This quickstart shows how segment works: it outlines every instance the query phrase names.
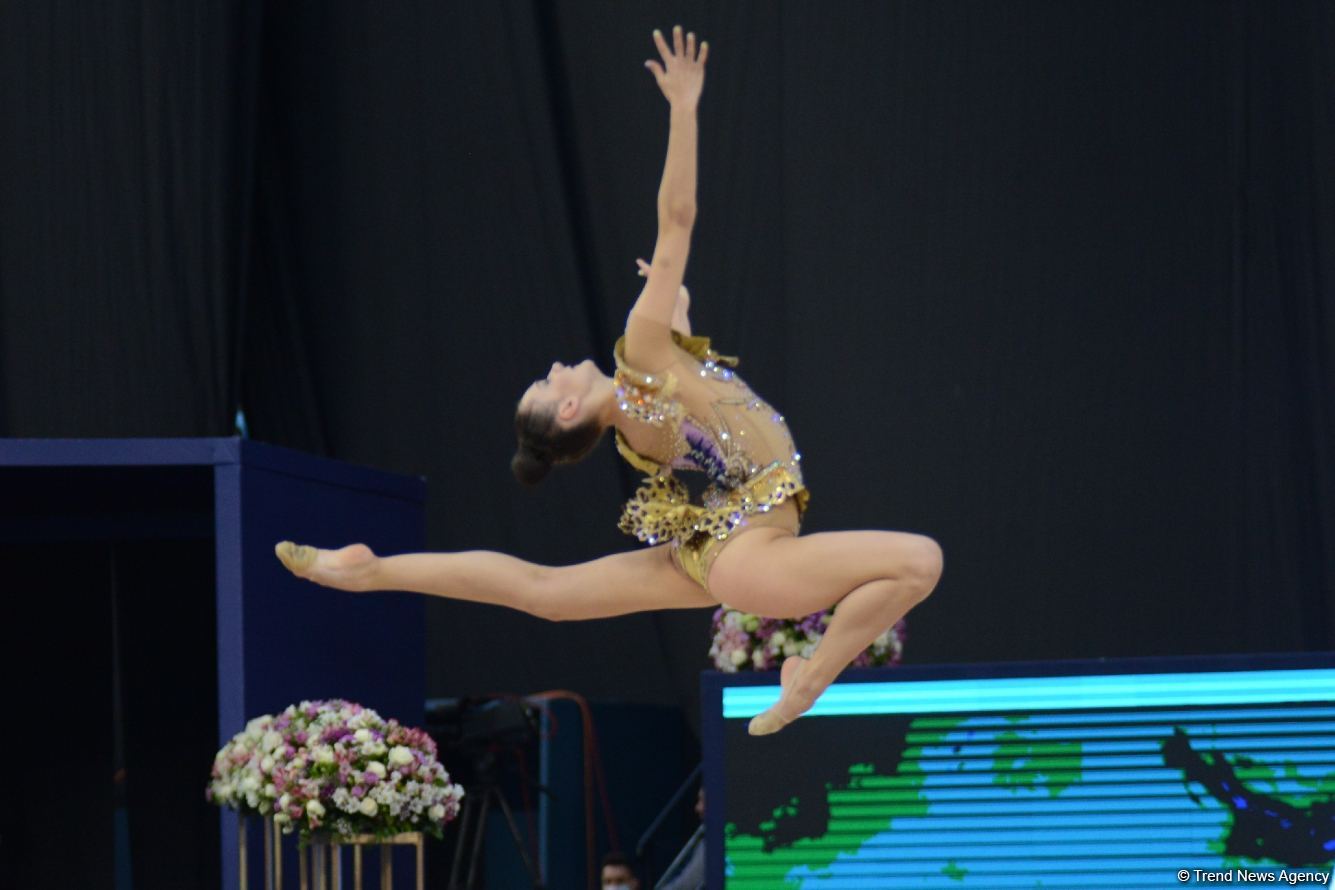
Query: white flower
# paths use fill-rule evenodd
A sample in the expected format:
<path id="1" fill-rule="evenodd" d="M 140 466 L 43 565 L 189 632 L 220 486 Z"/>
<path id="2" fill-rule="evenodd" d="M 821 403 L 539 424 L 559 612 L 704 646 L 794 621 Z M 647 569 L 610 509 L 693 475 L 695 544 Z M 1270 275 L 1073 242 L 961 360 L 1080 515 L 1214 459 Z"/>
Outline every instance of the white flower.
<path id="1" fill-rule="evenodd" d="M 363 799 L 360 806 L 361 813 L 369 817 L 374 817 L 377 813 L 379 808 L 374 798 L 368 796 Z"/>
<path id="2" fill-rule="evenodd" d="M 764 651 L 761 649 L 757 649 L 753 652 L 751 660 L 755 667 L 758 669 L 764 664 L 766 656 Z"/>
<path id="3" fill-rule="evenodd" d="M 274 758 L 270 755 L 266 755 L 261 761 L 260 766 L 261 770 L 267 773 L 272 772 L 275 763 Z"/>
<path id="4" fill-rule="evenodd" d="M 273 819 L 276 824 L 283 825 L 290 821 L 289 815 L 285 812 L 279 812 L 274 815 Z"/>
<path id="5" fill-rule="evenodd" d="M 270 730 L 264 734 L 261 744 L 262 751 L 271 752 L 282 744 L 282 737 L 280 733 Z"/>
<path id="6" fill-rule="evenodd" d="M 366 770 L 369 772 L 375 773 L 379 778 L 385 778 L 387 771 L 385 765 L 377 761 L 370 761 L 367 765 Z"/>
<path id="7" fill-rule="evenodd" d="M 738 667 L 747 661 L 747 655 L 745 651 L 741 649 L 731 651 L 730 655 L 730 659 L 733 665 Z"/>
<path id="8" fill-rule="evenodd" d="M 278 800 L 278 805 L 281 809 L 285 809 L 291 804 L 291 795 L 285 792 Z"/>
<path id="9" fill-rule="evenodd" d="M 367 729 L 363 728 L 357 730 L 354 735 L 354 737 L 357 742 L 364 743 L 370 741 L 372 737 L 371 732 Z"/>
<path id="10" fill-rule="evenodd" d="M 310 800 L 306 806 L 306 812 L 311 816 L 315 818 L 321 818 L 325 815 L 326 811 L 323 805 L 317 800 Z"/>
<path id="11" fill-rule="evenodd" d="M 388 760 L 390 765 L 397 766 L 408 765 L 414 763 L 414 758 L 412 752 L 408 747 L 400 745 L 393 748 L 389 753 Z"/>
<path id="12" fill-rule="evenodd" d="M 327 746 L 321 746 L 314 749 L 313 754 L 314 762 L 322 764 L 331 764 L 335 762 L 335 755 L 333 750 Z"/>
<path id="13" fill-rule="evenodd" d="M 800 650 L 798 644 L 794 641 L 791 640 L 784 643 L 782 649 L 784 656 L 792 656 L 798 654 Z"/>

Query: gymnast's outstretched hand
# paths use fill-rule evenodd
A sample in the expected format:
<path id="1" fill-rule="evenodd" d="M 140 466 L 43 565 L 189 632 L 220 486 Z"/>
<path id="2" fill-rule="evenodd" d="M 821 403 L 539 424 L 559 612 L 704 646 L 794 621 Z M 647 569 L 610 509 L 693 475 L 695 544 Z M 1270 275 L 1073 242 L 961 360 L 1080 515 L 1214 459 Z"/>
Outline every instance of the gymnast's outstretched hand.
<path id="1" fill-rule="evenodd" d="M 698 104 L 704 82 L 704 68 L 709 49 L 708 42 L 702 42 L 697 50 L 695 33 L 691 32 L 684 36 L 680 25 L 673 27 L 673 45 L 670 49 L 661 32 L 656 29 L 652 34 L 662 61 L 648 60 L 644 64 L 653 74 L 665 97 L 673 107 L 694 109 Z"/>
<path id="2" fill-rule="evenodd" d="M 325 586 L 341 590 L 359 592 L 377 589 L 375 585 L 379 557 L 365 544 L 355 543 L 336 550 L 321 549 L 288 541 L 282 541 L 275 545 L 275 554 L 287 569 L 297 576 Z"/>

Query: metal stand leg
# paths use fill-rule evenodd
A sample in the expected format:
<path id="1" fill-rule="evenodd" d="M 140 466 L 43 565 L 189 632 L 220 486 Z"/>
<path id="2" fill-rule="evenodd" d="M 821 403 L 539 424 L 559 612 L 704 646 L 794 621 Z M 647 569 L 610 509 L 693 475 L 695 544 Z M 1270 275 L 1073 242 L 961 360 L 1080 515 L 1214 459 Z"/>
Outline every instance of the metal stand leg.
<path id="1" fill-rule="evenodd" d="M 474 786 L 465 802 L 460 818 L 460 834 L 456 844 L 454 861 L 451 868 L 449 890 L 475 890 L 478 886 L 477 882 L 479 865 L 483 854 L 487 816 L 494 801 L 503 814 L 510 834 L 534 890 L 543 890 L 544 885 L 538 870 L 526 850 L 510 805 L 497 785 Z M 465 850 L 469 856 L 465 867 Z M 460 875 L 467 875 L 461 884 Z"/>

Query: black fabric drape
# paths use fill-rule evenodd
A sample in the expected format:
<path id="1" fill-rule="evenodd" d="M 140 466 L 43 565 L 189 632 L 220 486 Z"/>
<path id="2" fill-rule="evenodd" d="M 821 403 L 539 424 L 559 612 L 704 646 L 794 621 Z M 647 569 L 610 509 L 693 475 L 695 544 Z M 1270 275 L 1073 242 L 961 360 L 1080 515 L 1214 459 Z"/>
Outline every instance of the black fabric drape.
<path id="1" fill-rule="evenodd" d="M 814 495 L 806 532 L 865 527 L 921 530 L 942 541 L 948 563 L 940 590 L 912 616 L 908 659 L 916 662 L 1328 649 L 1335 645 L 1335 296 L 1335 11 L 1328 2 L 909 3 L 407 3 L 376 9 L 336 0 L 319 5 L 11 4 L 0 8 L 0 435 L 226 435 L 239 404 L 256 438 L 430 478 L 428 545 L 441 551 L 488 547 L 555 564 L 636 546 L 613 526 L 634 479 L 608 446 L 528 493 L 508 475 L 514 400 L 553 358 L 607 357 L 638 286 L 632 261 L 653 249 L 655 196 L 666 136 L 666 107 L 645 70 L 651 28 L 686 22 L 714 45 L 701 119 L 699 220 L 689 272 L 695 328 L 742 358 L 746 378 L 790 417 Z M 706 664 L 708 614 L 677 613 L 554 626 L 505 610 L 431 601 L 431 694 L 571 687 L 594 697 L 681 703 L 694 720 L 696 672 Z"/>
<path id="2" fill-rule="evenodd" d="M 232 429 L 239 360 L 243 249 L 242 224 L 251 198 L 257 5 L 121 3 L 95 5 L 19 2 L 0 7 L 2 120 L 0 142 L 5 184 L 0 202 L 0 278 L 3 374 L 0 433 L 11 436 L 154 436 L 224 434 Z"/>

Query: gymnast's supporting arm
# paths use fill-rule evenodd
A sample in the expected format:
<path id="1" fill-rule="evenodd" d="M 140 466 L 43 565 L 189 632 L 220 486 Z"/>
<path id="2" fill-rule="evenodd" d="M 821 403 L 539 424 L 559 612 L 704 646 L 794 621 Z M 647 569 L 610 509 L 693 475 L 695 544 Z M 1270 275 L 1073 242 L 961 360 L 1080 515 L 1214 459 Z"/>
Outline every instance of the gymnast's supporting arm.
<path id="1" fill-rule="evenodd" d="M 626 352 L 629 357 L 639 357 L 641 365 L 657 367 L 668 353 L 669 344 L 662 331 L 671 327 L 677 309 L 696 211 L 697 147 L 698 130 L 696 113 L 703 85 L 708 43 L 702 43 L 697 51 L 694 33 L 683 36 L 679 26 L 673 30 L 674 47 L 670 50 L 660 32 L 653 33 L 663 63 L 651 60 L 646 62 L 670 106 L 670 127 L 667 154 L 657 202 L 658 218 L 658 237 L 645 286 L 628 319 Z M 658 323 L 654 325 L 636 325 L 636 318 Z"/>

